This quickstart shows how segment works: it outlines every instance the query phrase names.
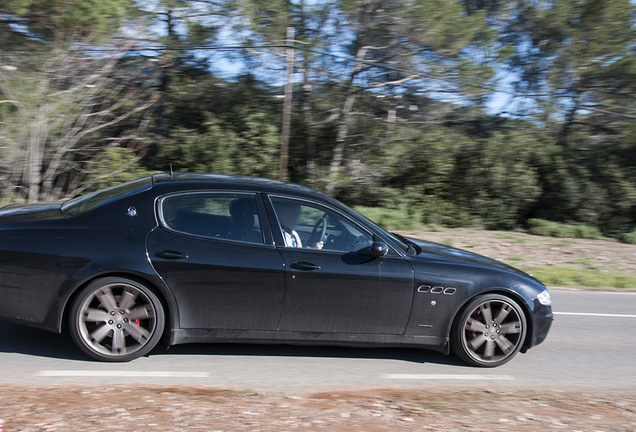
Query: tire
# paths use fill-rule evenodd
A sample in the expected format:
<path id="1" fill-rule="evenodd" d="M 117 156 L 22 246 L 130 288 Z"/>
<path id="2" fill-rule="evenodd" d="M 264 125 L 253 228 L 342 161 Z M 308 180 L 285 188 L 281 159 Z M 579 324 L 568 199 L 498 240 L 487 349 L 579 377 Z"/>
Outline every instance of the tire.
<path id="1" fill-rule="evenodd" d="M 510 361 L 520 350 L 524 342 L 527 331 L 527 324 L 525 315 L 521 307 L 517 302 L 506 296 L 497 294 L 485 294 L 474 299 L 466 305 L 454 323 L 451 336 L 451 346 L 454 353 L 470 365 L 482 367 L 495 367 Z"/>
<path id="2" fill-rule="evenodd" d="M 161 338 L 165 323 L 165 315 L 163 307 L 159 299 L 148 287 L 133 280 L 117 277 L 108 277 L 92 281 L 74 300 L 70 310 L 69 325 L 72 338 L 79 349 L 93 359 L 109 362 L 126 362 L 142 356 L 151 351 Z"/>

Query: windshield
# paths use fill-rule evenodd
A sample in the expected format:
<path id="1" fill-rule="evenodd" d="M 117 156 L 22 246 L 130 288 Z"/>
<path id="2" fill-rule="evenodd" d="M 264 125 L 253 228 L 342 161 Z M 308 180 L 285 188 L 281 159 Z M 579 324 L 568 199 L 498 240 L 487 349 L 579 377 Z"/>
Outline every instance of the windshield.
<path id="1" fill-rule="evenodd" d="M 147 177 L 98 191 L 91 194 L 70 200 L 62 204 L 61 210 L 67 215 L 74 216 L 90 211 L 102 205 L 106 204 L 122 197 L 147 190 L 152 187 L 152 177 Z"/>

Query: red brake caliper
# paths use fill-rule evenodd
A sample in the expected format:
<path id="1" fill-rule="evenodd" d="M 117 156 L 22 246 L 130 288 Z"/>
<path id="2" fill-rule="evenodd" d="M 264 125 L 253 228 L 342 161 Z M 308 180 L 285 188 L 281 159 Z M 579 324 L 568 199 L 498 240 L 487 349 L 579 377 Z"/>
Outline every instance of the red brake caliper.
<path id="1" fill-rule="evenodd" d="M 480 319 L 481 317 L 481 310 L 477 310 L 476 313 L 477 317 L 478 315 Z M 476 338 L 477 337 L 477 333 L 475 332 L 472 333 L 473 338 Z"/>

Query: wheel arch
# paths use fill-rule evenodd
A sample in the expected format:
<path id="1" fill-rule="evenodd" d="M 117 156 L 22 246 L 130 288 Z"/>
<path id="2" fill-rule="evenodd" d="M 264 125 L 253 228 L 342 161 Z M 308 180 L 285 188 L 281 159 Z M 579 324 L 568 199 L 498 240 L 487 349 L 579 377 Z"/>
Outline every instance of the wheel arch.
<path id="1" fill-rule="evenodd" d="M 111 272 L 106 272 L 94 275 L 82 281 L 72 292 L 67 298 L 62 309 L 60 324 L 60 330 L 64 327 L 68 325 L 71 307 L 78 296 L 89 284 L 96 280 L 111 277 L 119 277 L 129 279 L 144 285 L 156 295 L 164 308 L 165 322 L 162 339 L 167 345 L 172 345 L 174 330 L 178 325 L 178 310 L 175 302 L 168 293 L 166 289 L 159 286 L 157 282 L 143 275 L 134 272 L 118 271 Z"/>
<path id="2" fill-rule="evenodd" d="M 519 304 L 524 314 L 526 320 L 527 330 L 520 352 L 525 353 L 532 340 L 534 327 L 530 308 L 526 300 L 518 293 L 510 289 L 498 287 L 493 287 L 482 290 L 476 292 L 472 295 L 467 297 L 462 304 L 456 311 L 449 323 L 446 333 L 447 340 L 449 341 L 445 349 L 446 354 L 450 353 L 450 339 L 452 335 L 452 330 L 458 319 L 471 301 L 482 295 L 497 294 L 505 296 L 510 298 Z"/>

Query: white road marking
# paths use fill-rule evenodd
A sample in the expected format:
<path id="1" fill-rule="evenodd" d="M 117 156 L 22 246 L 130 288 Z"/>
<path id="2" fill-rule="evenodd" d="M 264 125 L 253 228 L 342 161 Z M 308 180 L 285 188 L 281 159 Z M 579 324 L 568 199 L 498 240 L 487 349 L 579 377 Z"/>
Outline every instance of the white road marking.
<path id="1" fill-rule="evenodd" d="M 384 374 L 382 378 L 389 379 L 418 380 L 486 380 L 511 381 L 516 379 L 513 376 L 507 375 L 478 375 L 440 374 Z"/>
<path id="2" fill-rule="evenodd" d="M 44 370 L 38 372 L 38 376 L 53 377 L 116 377 L 171 378 L 205 378 L 209 377 L 209 373 L 205 372 L 190 372 L 156 371 L 125 371 L 89 370 Z"/>
<path id="3" fill-rule="evenodd" d="M 636 291 L 626 291 L 628 292 L 622 291 L 589 291 L 577 289 L 550 289 L 550 292 L 556 291 L 572 293 L 573 292 L 595 295 L 636 295 Z"/>
<path id="4" fill-rule="evenodd" d="M 616 314 L 594 313 L 572 312 L 554 312 L 555 315 L 559 315 L 582 316 L 606 317 L 631 318 L 636 318 L 636 315 L 622 314 Z"/>

